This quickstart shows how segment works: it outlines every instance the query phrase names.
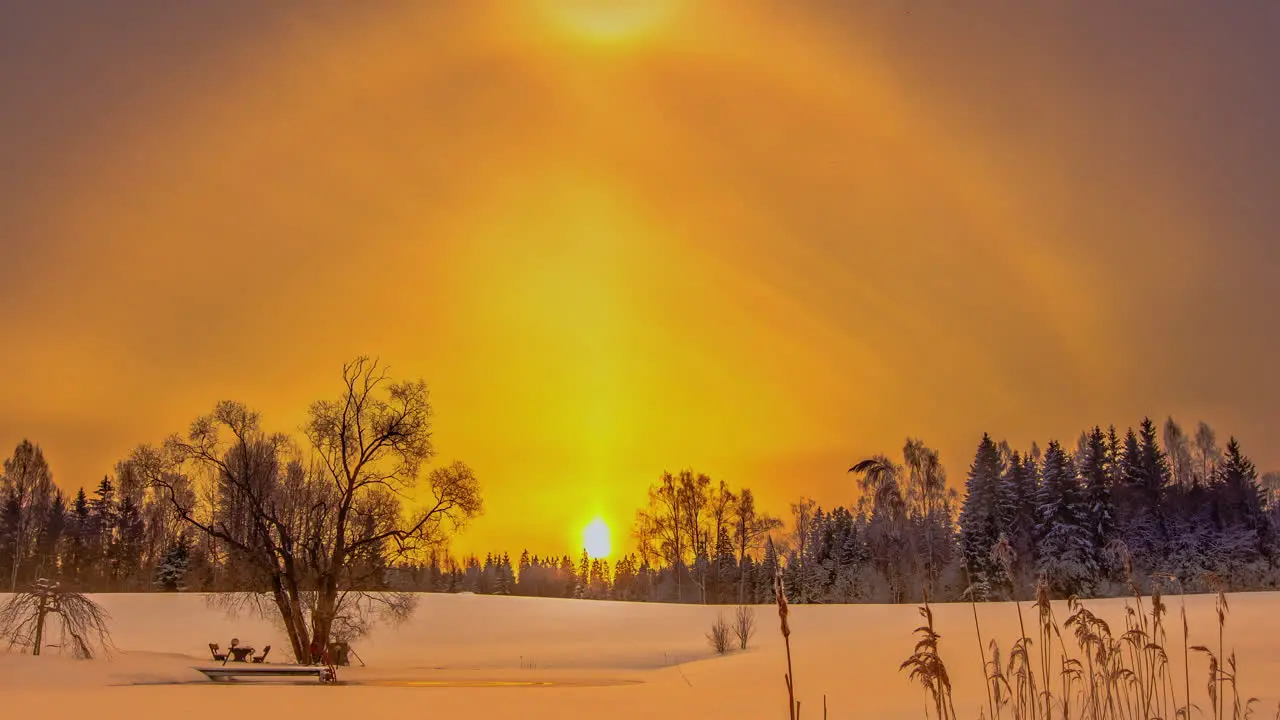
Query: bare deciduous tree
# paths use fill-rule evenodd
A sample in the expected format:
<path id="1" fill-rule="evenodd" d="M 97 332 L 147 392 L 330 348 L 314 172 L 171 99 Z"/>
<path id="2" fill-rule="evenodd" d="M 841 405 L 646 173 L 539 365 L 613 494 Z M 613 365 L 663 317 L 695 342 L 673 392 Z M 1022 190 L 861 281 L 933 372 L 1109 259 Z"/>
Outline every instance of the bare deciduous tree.
<path id="1" fill-rule="evenodd" d="M 796 554 L 795 559 L 798 568 L 804 569 L 808 559 L 808 554 L 806 550 L 817 506 L 816 501 L 809 498 L 801 497 L 798 503 L 791 503 L 790 507 L 793 519 L 793 536 L 795 540 Z M 805 583 L 799 583 L 799 602 L 808 602 L 807 589 Z"/>
<path id="2" fill-rule="evenodd" d="M 1189 489 L 1193 482 L 1194 471 L 1189 439 L 1175 420 L 1170 415 L 1167 419 L 1163 429 L 1163 438 L 1164 446 L 1169 462 L 1171 474 L 1176 485 L 1183 489 Z"/>
<path id="3" fill-rule="evenodd" d="M 738 547 L 738 566 L 743 567 L 748 553 L 758 548 L 770 533 L 781 528 L 783 524 L 781 520 L 766 513 L 757 512 L 753 492 L 746 487 L 738 494 L 738 501 L 733 506 L 736 543 Z M 746 573 L 740 573 L 739 584 L 738 603 L 745 603 L 745 591 Z"/>
<path id="4" fill-rule="evenodd" d="M 1194 439 L 1194 458 L 1199 468 L 1198 480 L 1203 484 L 1207 484 L 1213 476 L 1217 464 L 1221 458 L 1221 451 L 1217 444 L 1215 431 L 1207 423 L 1200 421 Z"/>
<path id="5" fill-rule="evenodd" d="M 186 437 L 172 436 L 161 449 L 142 447 L 133 458 L 152 486 L 161 489 L 180 519 L 221 544 L 255 574 L 249 581 L 265 595 L 251 602 L 259 606 L 269 596 L 299 662 L 313 661 L 311 647 L 326 647 L 336 628 L 348 636 L 355 627 L 343 625 L 353 607 L 394 617 L 405 615 L 409 597 L 379 591 L 388 556 L 411 557 L 443 546 L 451 534 L 483 511 L 479 485 L 471 470 L 460 461 L 427 473 L 428 498 L 415 508 L 408 493 L 416 487 L 424 464 L 435 455 L 431 440 L 432 411 L 424 381 L 392 382 L 376 361 L 362 357 L 343 367 L 343 391 L 337 399 L 313 402 L 303 431 L 312 453 L 306 458 L 288 435 L 264 433 L 257 414 L 238 402 L 219 402 L 213 412 L 194 421 Z"/>
<path id="6" fill-rule="evenodd" d="M 36 538 L 40 524 L 45 518 L 53 498 L 54 488 L 51 472 L 40 447 L 24 439 L 15 449 L 13 455 L 3 462 L 3 474 L 0 478 L 0 501 L 9 506 L 14 512 L 11 542 L 10 592 L 16 592 L 20 568 Z"/>
<path id="7" fill-rule="evenodd" d="M 8 638 L 10 650 L 17 648 L 29 648 L 32 655 L 40 655 L 47 638 L 46 625 L 50 618 L 56 618 L 59 624 L 59 648 L 70 647 L 73 654 L 80 659 L 92 659 L 95 649 L 108 650 L 112 646 L 107 625 L 110 616 L 104 609 L 82 594 L 63 590 L 59 584 L 40 578 L 31 590 L 12 594 L 0 608 L 0 637 Z"/>
<path id="8" fill-rule="evenodd" d="M 638 511 L 634 534 L 641 554 L 647 562 L 658 558 L 674 571 L 678 596 L 680 591 L 680 582 L 687 545 L 684 541 L 681 520 L 683 516 L 683 495 L 680 491 L 675 476 L 666 471 L 657 484 L 650 487 L 648 494 L 648 507 Z"/>

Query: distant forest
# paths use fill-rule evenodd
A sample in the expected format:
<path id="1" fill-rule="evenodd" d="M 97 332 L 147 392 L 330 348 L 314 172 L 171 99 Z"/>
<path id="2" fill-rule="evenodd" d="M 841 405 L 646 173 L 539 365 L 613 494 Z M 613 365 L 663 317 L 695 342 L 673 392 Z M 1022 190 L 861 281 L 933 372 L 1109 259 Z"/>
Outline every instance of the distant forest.
<path id="1" fill-rule="evenodd" d="M 948 481 L 937 452 L 909 438 L 898 461 L 880 454 L 848 468 L 860 492 L 856 506 L 825 508 L 804 497 L 789 506 L 785 521 L 758 508 L 751 492 L 691 471 L 664 474 L 653 484 L 631 530 L 638 550 L 611 563 L 582 557 L 495 554 L 457 559 L 440 550 L 401 557 L 391 539 L 353 557 L 366 589 L 695 603 L 771 603 L 774 571 L 781 564 L 788 594 L 798 603 L 919 602 L 926 592 L 931 600 L 1027 598 L 1038 577 L 1044 577 L 1056 596 L 1097 597 L 1128 593 L 1131 581 L 1146 590 L 1159 582 L 1166 592 L 1275 589 L 1280 545 L 1280 474 L 1259 475 L 1234 438 L 1221 448 L 1212 429 L 1203 423 L 1189 436 L 1170 418 L 1161 429 L 1147 418 L 1136 430 L 1090 429 L 1070 449 L 1056 441 L 1020 452 L 984 434 L 965 478 L 963 495 Z M 0 592 L 23 587 L 41 577 L 93 592 L 226 591 L 262 589 L 240 554 L 184 522 L 132 459 L 122 461 L 91 490 L 68 495 L 55 484 L 40 447 L 24 440 L 4 463 L 0 490 Z M 213 497 L 206 499 L 221 512 L 236 513 Z"/>

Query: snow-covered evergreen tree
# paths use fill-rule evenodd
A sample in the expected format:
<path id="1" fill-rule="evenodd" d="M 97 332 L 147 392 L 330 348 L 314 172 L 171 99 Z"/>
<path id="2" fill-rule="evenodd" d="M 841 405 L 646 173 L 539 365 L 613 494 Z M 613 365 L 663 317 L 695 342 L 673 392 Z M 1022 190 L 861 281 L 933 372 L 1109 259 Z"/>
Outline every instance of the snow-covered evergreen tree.
<path id="1" fill-rule="evenodd" d="M 1008 454 L 1003 475 L 1000 479 L 996 508 L 997 530 L 1008 540 L 1013 556 L 1007 572 L 1000 562 L 993 562 L 993 568 L 997 573 L 993 584 L 1007 591 L 1016 598 L 1030 582 L 1034 569 L 1034 544 L 1036 496 L 1032 470 L 1028 469 L 1027 462 L 1019 451 L 1012 451 Z"/>
<path id="2" fill-rule="evenodd" d="M 1220 573 L 1234 583 L 1245 578 L 1239 577 L 1241 571 L 1261 560 L 1268 549 L 1271 533 L 1262 490 L 1259 484 L 1255 466 L 1242 452 L 1239 444 L 1233 436 L 1229 441 L 1222 458 L 1216 469 L 1214 482 L 1211 487 L 1217 532 L 1216 554 L 1220 557 Z"/>
<path id="3" fill-rule="evenodd" d="M 755 582 L 756 603 L 770 603 L 773 596 L 774 578 L 779 562 L 775 546 L 772 542 L 767 542 L 761 562 L 757 567 Z"/>
<path id="4" fill-rule="evenodd" d="M 631 555 L 626 555 L 619 559 L 615 566 L 612 586 L 613 600 L 633 601 L 638 599 L 636 595 L 636 571 L 635 558 Z"/>
<path id="5" fill-rule="evenodd" d="M 1091 535 L 1088 525 L 1088 508 L 1072 460 L 1056 441 L 1051 441 L 1044 454 L 1039 497 L 1038 521 L 1039 570 L 1046 575 L 1051 588 L 1062 595 L 1085 594 L 1097 583 L 1098 571 Z"/>
<path id="6" fill-rule="evenodd" d="M 534 576 L 530 572 L 533 566 L 533 562 L 527 549 L 524 549 L 521 554 L 518 565 L 518 573 L 515 577 L 514 584 L 514 594 L 525 596 L 535 596 L 537 593 L 534 581 Z"/>
<path id="7" fill-rule="evenodd" d="M 573 597 L 578 583 L 573 563 L 568 555 L 563 555 L 559 562 L 559 570 L 557 574 L 557 579 L 561 584 L 561 593 L 555 596 L 567 598 Z"/>
<path id="8" fill-rule="evenodd" d="M 499 595 L 509 595 L 513 594 L 514 581 L 514 575 L 508 554 L 504 552 L 500 559 L 496 561 L 494 569 L 495 576 L 493 593 Z"/>
<path id="9" fill-rule="evenodd" d="M 185 581 L 189 568 L 192 545 L 190 537 L 184 532 L 178 538 L 174 545 L 165 554 L 156 569 L 153 584 L 158 590 L 165 592 L 179 592 L 186 589 Z"/>
<path id="10" fill-rule="evenodd" d="M 67 510 L 65 498 L 60 490 L 55 490 L 53 499 L 46 511 L 44 520 L 39 527 L 36 546 L 36 572 L 39 577 L 51 577 L 59 574 L 59 550 L 68 520 Z"/>
<path id="11" fill-rule="evenodd" d="M 1121 535 L 1139 577 L 1159 571 L 1165 555 L 1168 536 L 1166 506 L 1170 476 L 1168 461 L 1158 442 L 1155 424 L 1148 418 L 1144 418 L 1137 435 L 1131 429 L 1125 438 L 1121 467 L 1122 483 L 1119 507 L 1123 525 Z"/>
<path id="12" fill-rule="evenodd" d="M 80 488 L 71 504 L 68 515 L 67 527 L 64 533 L 65 539 L 61 564 L 63 577 L 74 586 L 79 586 L 82 579 L 87 561 L 87 536 L 90 531 L 90 517 L 88 500 L 83 488 Z"/>
<path id="13" fill-rule="evenodd" d="M 1159 443 L 1155 424 L 1148 418 L 1144 418 L 1139 431 L 1142 482 L 1141 489 L 1148 505 L 1155 508 L 1160 508 L 1171 481 L 1171 472 L 1168 457 Z"/>
<path id="14" fill-rule="evenodd" d="M 1216 473 L 1215 485 L 1218 495 L 1217 509 L 1220 527 L 1242 526 L 1261 533 L 1265 524 L 1265 503 L 1254 464 L 1242 452 L 1239 444 L 1233 436 L 1227 444 L 1224 455 Z"/>
<path id="15" fill-rule="evenodd" d="M 989 589 L 1002 573 L 998 573 L 991 557 L 991 551 L 998 541 L 1001 530 L 998 521 L 999 504 L 1003 471 L 999 450 L 988 434 L 984 434 L 966 479 L 966 493 L 959 520 L 960 538 L 964 563 L 969 575 L 970 584 L 977 600 L 986 599 Z"/>
<path id="16" fill-rule="evenodd" d="M 1116 488 L 1120 486 L 1123 478 L 1121 470 L 1125 447 L 1120 438 L 1114 425 L 1110 425 L 1106 434 L 1107 454 L 1106 452 L 1108 477 L 1113 493 L 1113 502 L 1115 501 L 1114 494 Z"/>
<path id="17" fill-rule="evenodd" d="M 831 523 L 833 527 L 834 571 L 829 595 L 832 602 L 847 603 L 864 599 L 863 574 L 869 560 L 869 555 L 863 535 L 863 529 L 846 507 L 840 507 L 832 512 Z"/>
<path id="18" fill-rule="evenodd" d="M 590 573 L 590 559 L 586 550 L 583 550 L 577 572 L 574 577 L 575 582 L 572 597 L 579 599 L 584 599 L 589 596 Z"/>
<path id="19" fill-rule="evenodd" d="M 1108 439 L 1099 426 L 1095 426 L 1086 436 L 1077 460 L 1079 475 L 1083 484 L 1084 498 L 1088 511 L 1087 522 L 1093 544 L 1095 561 L 1099 568 L 1105 567 L 1107 549 L 1116 538 L 1115 506 L 1112 497 Z"/>
<path id="20" fill-rule="evenodd" d="M 716 554 L 713 564 L 714 568 L 712 573 L 715 587 L 712 602 L 728 602 L 736 596 L 739 569 L 734 545 L 728 526 L 724 525 L 719 529 L 715 547 Z"/>
<path id="21" fill-rule="evenodd" d="M 1219 539 L 1214 519 L 1209 489 L 1196 482 L 1184 493 L 1181 511 L 1170 518 L 1170 538 L 1162 564 L 1162 569 L 1177 578 L 1182 588 L 1191 591 L 1202 591 L 1210 589 L 1204 582 L 1209 575 L 1220 571 L 1220 562 L 1218 557 Z"/>
<path id="22" fill-rule="evenodd" d="M 146 531 L 140 508 L 131 496 L 124 495 L 117 506 L 116 515 L 116 537 L 110 548 L 109 557 L 112 575 L 120 589 L 134 589 L 139 583 L 138 575 L 140 570 Z"/>
<path id="23" fill-rule="evenodd" d="M 114 483 L 105 475 L 89 501 L 90 521 L 87 535 L 88 547 L 85 568 L 91 575 L 90 580 L 102 583 L 109 577 L 110 557 L 117 520 Z"/>

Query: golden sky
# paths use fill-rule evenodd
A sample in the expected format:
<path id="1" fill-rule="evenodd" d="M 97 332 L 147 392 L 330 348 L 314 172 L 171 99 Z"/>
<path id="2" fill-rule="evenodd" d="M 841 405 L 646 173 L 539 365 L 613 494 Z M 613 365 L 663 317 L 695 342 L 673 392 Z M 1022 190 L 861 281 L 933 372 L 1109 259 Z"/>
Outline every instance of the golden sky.
<path id="1" fill-rule="evenodd" d="M 425 377 L 434 394 L 439 461 L 466 460 L 483 481 L 488 511 L 458 543 L 459 550 L 576 552 L 582 527 L 598 514 L 624 534 L 651 479 L 686 466 L 751 488 L 776 512 L 803 493 L 830 505 L 854 499 L 848 464 L 878 451 L 898 452 L 908 433 L 940 448 L 953 480 L 960 479 L 984 430 L 1017 444 L 1075 437 L 1087 423 L 1136 424 L 1144 415 L 1206 421 L 1237 436 L 1264 469 L 1279 467 L 1274 282 L 1280 263 L 1280 188 L 1277 10 L 1273 3 L 1138 2 L 1119 4 L 806 0 L 525 0 L 171 3 L 86 1 L 11 5 L 0 34 L 0 446 L 28 437 L 42 444 L 63 487 L 94 483 L 137 443 L 157 441 L 226 397 L 250 402 L 274 429 L 296 429 L 309 401 L 335 393 L 343 360 L 378 354 L 398 377 Z"/>

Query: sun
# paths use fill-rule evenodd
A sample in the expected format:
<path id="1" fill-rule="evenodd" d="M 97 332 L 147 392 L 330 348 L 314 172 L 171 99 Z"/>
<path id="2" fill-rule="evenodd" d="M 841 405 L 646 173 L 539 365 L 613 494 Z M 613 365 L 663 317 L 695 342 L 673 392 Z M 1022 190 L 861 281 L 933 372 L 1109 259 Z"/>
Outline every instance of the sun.
<path id="1" fill-rule="evenodd" d="M 585 551 L 593 558 L 605 558 L 609 556 L 611 549 L 610 531 L 606 522 L 602 518 L 597 518 L 587 525 L 583 532 L 583 540 Z"/>
<path id="2" fill-rule="evenodd" d="M 615 45 L 634 41 L 656 29 L 669 20 L 676 6 L 677 0 L 541 0 L 541 5 L 551 21 L 563 31 L 580 40 L 596 44 Z"/>

